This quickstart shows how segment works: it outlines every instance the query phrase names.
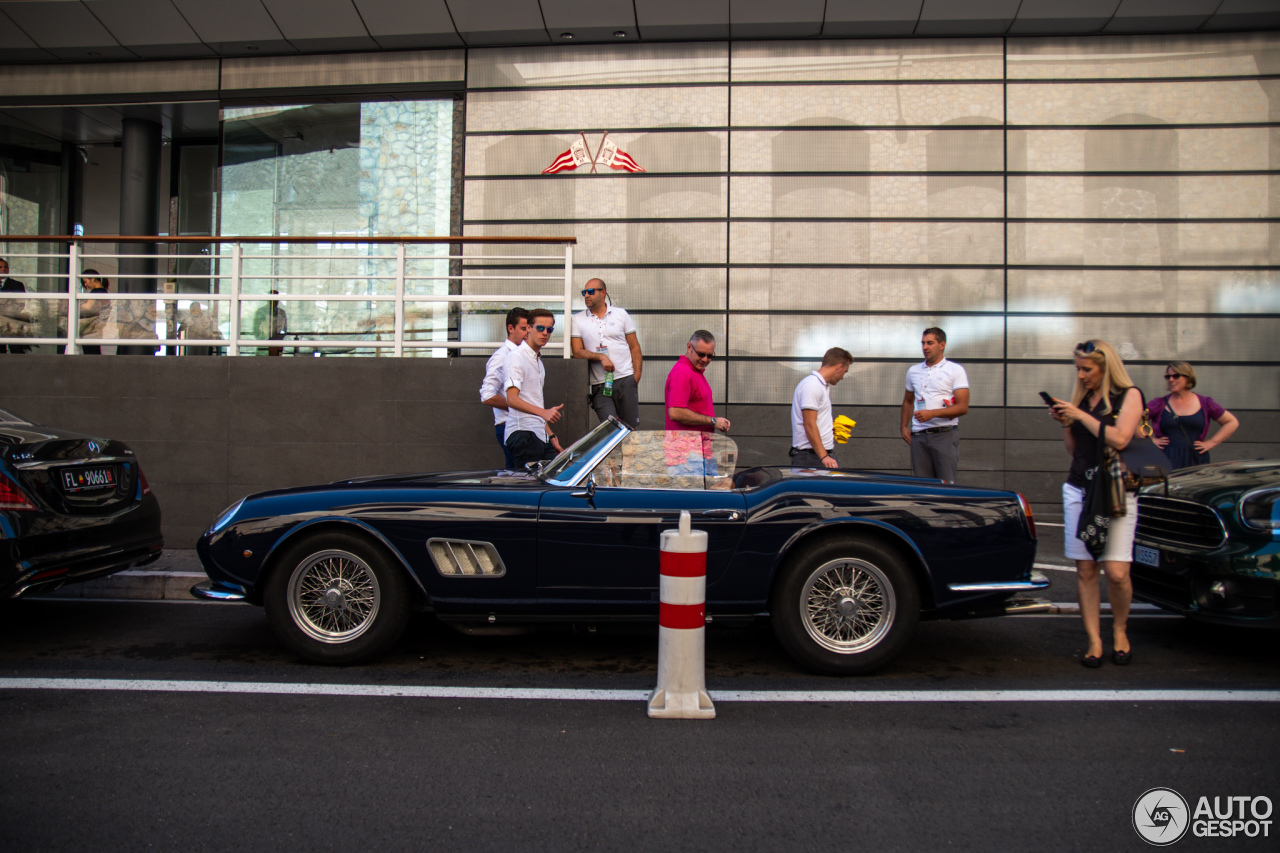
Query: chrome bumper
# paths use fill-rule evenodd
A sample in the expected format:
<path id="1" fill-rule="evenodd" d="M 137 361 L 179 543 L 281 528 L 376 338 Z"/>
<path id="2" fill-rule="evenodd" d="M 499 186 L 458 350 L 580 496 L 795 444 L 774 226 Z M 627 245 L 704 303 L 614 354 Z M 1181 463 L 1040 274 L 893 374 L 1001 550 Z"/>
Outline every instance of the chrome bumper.
<path id="1" fill-rule="evenodd" d="M 1028 581 L 1010 581 L 979 583 L 960 583 L 947 585 L 949 590 L 955 592 L 1017 592 L 1044 589 L 1051 585 L 1051 580 L 1041 572 L 1033 570 Z"/>
<path id="2" fill-rule="evenodd" d="M 211 580 L 207 580 L 193 586 L 190 591 L 193 596 L 200 599 L 223 602 L 245 601 L 246 593 L 238 587 Z"/>

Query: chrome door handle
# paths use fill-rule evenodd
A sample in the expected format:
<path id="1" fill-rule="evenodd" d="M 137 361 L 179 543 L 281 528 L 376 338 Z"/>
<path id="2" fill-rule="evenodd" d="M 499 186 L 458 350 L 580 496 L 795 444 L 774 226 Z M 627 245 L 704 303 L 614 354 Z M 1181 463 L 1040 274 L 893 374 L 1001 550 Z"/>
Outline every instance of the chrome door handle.
<path id="1" fill-rule="evenodd" d="M 700 517 L 713 518 L 725 518 L 731 521 L 737 521 L 740 517 L 739 511 L 728 509 L 714 509 L 700 512 Z"/>

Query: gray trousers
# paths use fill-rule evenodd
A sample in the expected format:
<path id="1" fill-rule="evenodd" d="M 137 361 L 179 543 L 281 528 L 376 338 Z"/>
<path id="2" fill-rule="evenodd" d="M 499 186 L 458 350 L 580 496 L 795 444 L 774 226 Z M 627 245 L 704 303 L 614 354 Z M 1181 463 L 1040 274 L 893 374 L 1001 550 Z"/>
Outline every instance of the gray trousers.
<path id="1" fill-rule="evenodd" d="M 634 429 L 639 428 L 638 387 L 633 375 L 614 379 L 611 396 L 603 395 L 604 383 L 590 385 L 589 399 L 592 407 L 601 423 L 611 416 L 616 416 Z"/>
<path id="2" fill-rule="evenodd" d="M 798 449 L 790 458 L 789 466 L 796 468 L 821 468 L 825 467 L 818 455 L 814 450 L 806 448 L 804 449 Z M 834 454 L 826 454 L 834 458 Z M 838 465 L 840 460 L 836 459 Z"/>
<path id="3" fill-rule="evenodd" d="M 910 445 L 910 455 L 914 476 L 940 479 L 955 484 L 957 477 L 959 450 L 959 428 L 954 428 L 948 431 L 932 433 L 922 431 L 913 433 Z"/>

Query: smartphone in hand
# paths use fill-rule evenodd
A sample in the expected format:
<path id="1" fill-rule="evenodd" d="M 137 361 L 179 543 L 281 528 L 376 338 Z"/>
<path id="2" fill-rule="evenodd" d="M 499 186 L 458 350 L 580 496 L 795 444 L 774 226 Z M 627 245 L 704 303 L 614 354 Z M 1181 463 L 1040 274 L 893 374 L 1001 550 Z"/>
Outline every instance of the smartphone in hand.
<path id="1" fill-rule="evenodd" d="M 1046 405 L 1051 407 L 1055 405 L 1055 401 L 1053 397 L 1046 392 L 1040 390 L 1039 394 L 1044 401 Z"/>

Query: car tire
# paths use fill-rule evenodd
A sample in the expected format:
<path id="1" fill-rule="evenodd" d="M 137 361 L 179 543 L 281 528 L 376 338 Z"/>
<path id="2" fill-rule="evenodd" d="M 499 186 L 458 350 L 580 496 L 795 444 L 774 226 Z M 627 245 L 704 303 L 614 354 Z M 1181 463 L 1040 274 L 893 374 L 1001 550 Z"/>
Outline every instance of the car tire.
<path id="1" fill-rule="evenodd" d="M 863 674 L 880 668 L 897 656 L 914 634 L 921 610 L 917 583 L 899 555 L 883 545 L 843 535 L 802 547 L 787 559 L 772 594 L 770 612 L 775 634 L 786 651 L 801 664 L 818 672 L 841 675 Z"/>
<path id="2" fill-rule="evenodd" d="M 410 615 L 409 587 L 403 572 L 379 547 L 354 534 L 338 532 L 310 536 L 288 547 L 275 562 L 264 591 L 264 605 L 268 621 L 279 640 L 307 661 L 336 665 L 357 664 L 375 659 L 387 651 L 403 634 Z"/>

